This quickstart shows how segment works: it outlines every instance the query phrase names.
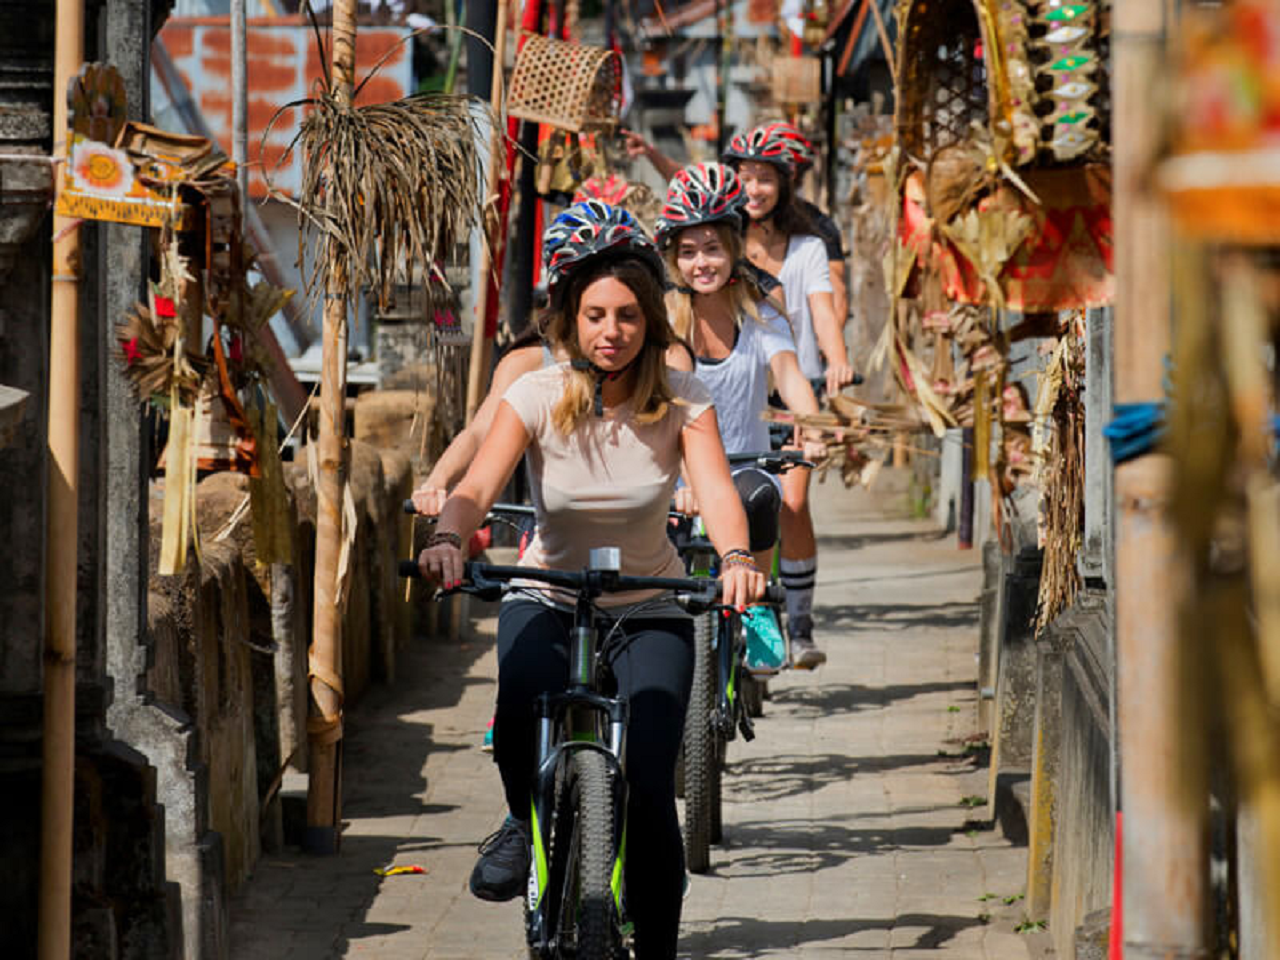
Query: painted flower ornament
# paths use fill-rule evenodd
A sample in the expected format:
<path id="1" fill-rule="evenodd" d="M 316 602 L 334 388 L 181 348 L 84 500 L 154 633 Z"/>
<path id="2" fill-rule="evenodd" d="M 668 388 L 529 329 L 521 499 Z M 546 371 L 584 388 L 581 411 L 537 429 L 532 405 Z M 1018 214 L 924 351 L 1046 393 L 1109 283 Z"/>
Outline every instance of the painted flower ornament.
<path id="1" fill-rule="evenodd" d="M 135 184 L 132 165 L 124 151 L 111 148 L 94 141 L 78 140 L 73 147 L 71 159 L 71 174 L 73 182 L 79 190 L 105 197 L 126 197 Z"/>

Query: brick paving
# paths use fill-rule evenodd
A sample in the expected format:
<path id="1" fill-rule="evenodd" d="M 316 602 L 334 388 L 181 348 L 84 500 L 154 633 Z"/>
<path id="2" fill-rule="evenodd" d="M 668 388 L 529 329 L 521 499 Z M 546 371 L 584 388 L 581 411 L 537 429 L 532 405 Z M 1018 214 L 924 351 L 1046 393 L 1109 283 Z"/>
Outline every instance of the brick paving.
<path id="1" fill-rule="evenodd" d="M 887 473 L 873 495 L 829 484 L 814 486 L 821 550 L 816 620 L 818 641 L 831 658 L 822 670 L 776 677 L 755 742 L 731 745 L 724 813 L 727 846 L 713 849 L 711 874 L 693 877 L 682 924 L 682 958 L 842 957 L 971 960 L 1017 960 L 1041 956 L 1043 938 L 1019 934 L 1026 853 L 969 818 L 979 815 L 988 778 L 964 744 L 976 728 L 977 604 L 981 575 L 978 555 L 960 551 L 926 521 L 907 518 L 902 477 Z M 498 825 L 504 813 L 496 768 L 478 746 L 492 708 L 494 666 L 491 618 L 479 620 L 469 643 L 422 639 L 405 655 L 398 684 L 371 692 L 348 717 L 343 854 L 319 859 L 293 852 L 265 856 L 232 907 L 231 960 L 314 960 L 329 957 L 452 960 L 525 957 L 520 904 L 482 904 L 465 890 L 477 842 Z M 391 864 L 421 864 L 428 874 L 379 878 L 372 870 Z"/>

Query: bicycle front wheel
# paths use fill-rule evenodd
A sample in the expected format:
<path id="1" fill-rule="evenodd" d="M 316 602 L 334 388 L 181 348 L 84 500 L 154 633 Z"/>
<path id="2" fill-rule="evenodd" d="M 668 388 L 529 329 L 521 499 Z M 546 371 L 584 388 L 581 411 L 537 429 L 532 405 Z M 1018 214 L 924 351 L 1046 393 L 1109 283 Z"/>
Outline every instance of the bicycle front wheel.
<path id="1" fill-rule="evenodd" d="M 563 872 L 555 941 L 557 956 L 577 960 L 618 960 L 621 956 L 621 941 L 617 919 L 619 908 L 614 896 L 612 880 L 616 855 L 614 797 L 611 772 L 604 756 L 593 750 L 578 750 L 573 753 L 553 843 L 559 849 L 552 855 Z"/>
<path id="2" fill-rule="evenodd" d="M 712 841 L 712 805 L 717 773 L 716 736 L 711 726 L 717 687 L 712 637 L 716 626 L 714 614 L 708 612 L 695 619 L 694 639 L 695 657 L 690 699 L 686 715 L 683 743 L 684 767 L 684 835 L 686 866 L 691 873 L 706 873 L 710 866 L 710 845 Z"/>

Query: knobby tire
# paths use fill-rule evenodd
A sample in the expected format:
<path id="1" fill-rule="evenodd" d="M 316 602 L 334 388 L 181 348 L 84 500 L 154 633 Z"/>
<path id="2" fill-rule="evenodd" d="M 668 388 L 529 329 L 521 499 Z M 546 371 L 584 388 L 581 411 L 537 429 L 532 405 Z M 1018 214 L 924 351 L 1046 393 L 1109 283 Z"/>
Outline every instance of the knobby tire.
<path id="1" fill-rule="evenodd" d="M 564 804 L 560 804 L 556 835 L 553 841 L 558 847 L 557 865 L 563 865 L 563 886 L 559 899 L 557 942 L 560 947 L 556 955 L 581 960 L 617 960 L 621 955 L 611 883 L 614 860 L 615 816 L 610 769 L 603 755 L 593 750 L 578 750 L 572 754 Z"/>
<path id="2" fill-rule="evenodd" d="M 695 618 L 694 635 L 694 671 L 684 733 L 684 835 L 686 866 L 691 873 L 706 873 L 710 867 L 710 845 L 712 841 L 712 806 L 716 760 L 715 734 L 711 723 L 717 687 L 716 670 L 712 640 L 716 626 L 714 613 L 707 613 Z"/>

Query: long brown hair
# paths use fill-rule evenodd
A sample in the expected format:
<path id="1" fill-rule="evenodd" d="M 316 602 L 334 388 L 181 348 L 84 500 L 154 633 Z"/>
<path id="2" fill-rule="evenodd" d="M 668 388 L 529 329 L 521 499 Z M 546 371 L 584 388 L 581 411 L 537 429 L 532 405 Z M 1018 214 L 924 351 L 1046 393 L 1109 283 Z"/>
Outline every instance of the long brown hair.
<path id="1" fill-rule="evenodd" d="M 577 317 L 583 293 L 596 280 L 607 277 L 620 281 L 634 294 L 645 320 L 645 339 L 639 355 L 633 363 L 635 386 L 632 399 L 636 422 L 643 424 L 657 422 L 666 415 L 671 404 L 681 402 L 674 396 L 667 377 L 665 352 L 672 339 L 661 287 L 652 269 L 633 256 L 602 256 L 597 263 L 584 264 L 569 281 L 563 308 L 546 315 L 546 339 L 572 360 L 585 360 L 577 335 Z M 591 414 L 596 384 L 592 372 L 569 368 L 564 394 L 552 411 L 552 422 L 562 434 L 569 435 Z"/>

